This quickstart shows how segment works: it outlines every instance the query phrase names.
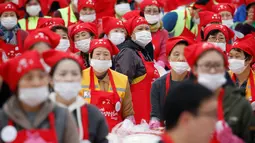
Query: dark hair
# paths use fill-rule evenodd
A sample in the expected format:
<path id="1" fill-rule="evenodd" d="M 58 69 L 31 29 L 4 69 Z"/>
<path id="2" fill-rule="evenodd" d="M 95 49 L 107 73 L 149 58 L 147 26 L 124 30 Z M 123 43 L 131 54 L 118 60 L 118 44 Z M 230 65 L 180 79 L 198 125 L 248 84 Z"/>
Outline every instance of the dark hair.
<path id="1" fill-rule="evenodd" d="M 63 61 L 67 60 L 71 60 L 78 64 L 78 66 L 79 66 L 81 75 L 82 75 L 82 68 L 79 64 L 80 63 L 78 63 L 74 60 L 69 58 L 66 58 L 62 59 L 55 64 L 51 69 L 50 74 L 49 72 L 50 77 L 54 77 L 53 76 L 58 65 Z"/>
<path id="2" fill-rule="evenodd" d="M 255 29 L 252 25 L 245 23 L 246 24 L 240 23 L 236 25 L 235 30 L 242 33 L 244 36 L 253 32 L 255 32 Z"/>
<path id="3" fill-rule="evenodd" d="M 116 4 L 127 3 L 128 3 L 128 0 L 117 0 L 116 3 Z"/>
<path id="4" fill-rule="evenodd" d="M 246 14 L 248 10 L 254 5 L 255 5 L 255 2 L 252 2 L 252 3 L 246 6 Z"/>
<path id="5" fill-rule="evenodd" d="M 204 40 L 205 41 L 207 41 L 210 35 L 215 36 L 220 32 L 222 32 L 220 30 L 216 29 L 215 30 L 211 30 L 207 35 Z M 203 33 L 203 37 L 201 36 L 203 39 L 205 35 Z"/>
<path id="6" fill-rule="evenodd" d="M 246 52 L 238 48 L 233 48 L 232 50 L 236 51 L 240 53 L 244 53 L 245 59 L 245 61 L 251 60 L 252 56 Z"/>
<path id="7" fill-rule="evenodd" d="M 188 42 L 186 41 L 181 41 L 179 42 L 174 45 L 174 47 L 178 45 L 183 45 L 188 46 Z M 169 57 L 170 56 L 172 51 L 171 51 L 168 56 Z"/>
<path id="8" fill-rule="evenodd" d="M 48 14 L 49 14 L 55 11 L 56 11 L 61 8 L 59 2 L 55 1 L 51 4 L 49 11 L 48 10 Z"/>
<path id="9" fill-rule="evenodd" d="M 51 31 L 56 32 L 58 30 L 63 30 L 64 32 L 68 34 L 68 28 L 67 28 L 64 26 L 59 25 L 57 26 L 53 26 L 51 29 Z"/>
<path id="10" fill-rule="evenodd" d="M 199 84 L 195 84 L 194 81 L 189 80 L 182 82 L 182 83 L 171 90 L 169 92 L 166 98 L 166 101 L 164 107 L 164 117 L 166 125 L 166 130 L 170 130 L 174 128 L 178 123 L 180 116 L 183 112 L 189 112 L 194 115 L 198 115 L 198 110 L 202 102 L 211 98 L 214 96 L 212 92 L 208 89 Z"/>

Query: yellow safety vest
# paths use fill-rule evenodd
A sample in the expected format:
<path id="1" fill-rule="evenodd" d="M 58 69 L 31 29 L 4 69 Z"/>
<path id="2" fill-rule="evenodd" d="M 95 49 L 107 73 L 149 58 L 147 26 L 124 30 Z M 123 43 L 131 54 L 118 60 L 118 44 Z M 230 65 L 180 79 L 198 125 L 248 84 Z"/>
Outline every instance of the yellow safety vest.
<path id="1" fill-rule="evenodd" d="M 184 26 L 185 10 L 174 10 L 170 12 L 176 12 L 178 17 L 176 23 L 175 27 L 174 28 L 170 33 L 173 35 L 175 36 L 173 37 L 179 36 L 181 35 L 183 31 L 185 26 L 186 26 L 187 29 L 191 30 L 192 33 L 196 35 L 198 34 L 198 26 L 199 25 L 195 24 L 194 25 L 192 28 L 192 30 L 190 26 L 191 17 L 190 13 L 188 9 L 186 9 L 187 15 L 185 24 Z"/>
<path id="2" fill-rule="evenodd" d="M 65 26 L 68 26 L 68 21 L 69 23 L 68 19 L 69 15 L 68 14 L 68 8 L 70 7 L 70 22 L 72 23 L 76 23 L 78 21 L 72 9 L 71 5 L 68 5 L 70 6 L 61 9 L 59 9 L 59 11 L 63 20 L 64 20 L 65 24 Z"/>
<path id="3" fill-rule="evenodd" d="M 247 82 L 246 89 L 246 98 L 249 102 L 252 98 L 251 87 L 251 85 L 249 77 Z M 234 73 L 230 71 L 229 72 L 231 78 L 231 80 Z M 253 74 L 254 80 L 255 82 L 255 74 L 252 70 Z"/>
<path id="4" fill-rule="evenodd" d="M 118 94 L 121 99 L 123 99 L 125 96 L 126 89 L 128 81 L 128 77 L 127 76 L 112 70 L 109 71 L 112 73 L 113 78 L 116 88 Z M 89 87 L 90 85 L 90 68 L 86 68 L 88 69 L 83 70 L 82 88 L 79 95 L 83 97 L 89 104 L 91 99 L 90 94 L 88 94 L 90 91 Z M 100 85 L 98 83 L 98 79 L 94 74 L 95 90 L 100 90 Z M 108 92 L 113 92 L 111 84 L 109 84 L 109 87 Z"/>
<path id="5" fill-rule="evenodd" d="M 34 17 L 29 17 L 26 19 L 24 18 L 19 20 L 18 22 L 21 28 L 21 29 L 26 31 L 27 30 L 33 30 L 37 28 L 38 21 L 40 17 L 36 17 L 38 16 Z M 28 29 L 26 29 L 26 20 L 28 20 Z M 44 16 L 44 18 L 52 18 L 49 16 Z"/>

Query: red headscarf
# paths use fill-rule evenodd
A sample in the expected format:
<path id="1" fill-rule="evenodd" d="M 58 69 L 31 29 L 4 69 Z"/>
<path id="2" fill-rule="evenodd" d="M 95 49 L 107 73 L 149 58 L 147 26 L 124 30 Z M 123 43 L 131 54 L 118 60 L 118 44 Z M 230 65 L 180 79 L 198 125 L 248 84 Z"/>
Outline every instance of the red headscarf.
<path id="1" fill-rule="evenodd" d="M 233 17 L 235 10 L 235 9 L 234 5 L 233 5 L 229 3 L 220 3 L 218 4 L 213 6 L 213 8 L 214 12 L 219 13 L 223 11 L 227 11 L 231 13 Z"/>
<path id="2" fill-rule="evenodd" d="M 123 18 L 126 20 L 132 19 L 131 18 L 136 16 L 140 16 L 140 10 L 133 10 L 131 11 L 130 11 L 124 14 L 122 17 Z"/>
<path id="3" fill-rule="evenodd" d="M 213 22 L 217 22 L 221 23 L 222 22 L 221 17 L 219 14 L 209 11 L 201 11 L 200 13 L 199 11 L 200 22 L 200 26 L 204 27 L 208 24 L 212 23 Z"/>
<path id="4" fill-rule="evenodd" d="M 133 17 L 128 20 L 124 23 L 129 35 L 132 35 L 133 32 L 136 27 L 143 24 L 147 24 L 148 26 L 148 23 L 145 19 L 145 18 L 138 16 L 134 16 L 136 17 Z"/>
<path id="5" fill-rule="evenodd" d="M 85 31 L 90 32 L 94 34 L 97 39 L 98 36 L 97 25 L 93 23 L 89 22 L 84 22 L 86 23 L 81 23 L 75 25 L 75 27 L 74 25 L 70 31 L 70 36 L 73 40 L 74 39 L 74 35 L 82 31 Z"/>
<path id="6" fill-rule="evenodd" d="M 15 12 L 18 16 L 18 9 L 17 5 L 11 2 L 7 2 L 9 3 L 4 3 L 0 4 L 0 15 L 4 12 L 8 11 L 12 11 Z"/>
<path id="7" fill-rule="evenodd" d="M 122 21 L 113 17 L 103 17 L 102 21 L 103 29 L 104 33 L 108 35 L 112 29 L 118 28 L 122 28 L 125 29 L 125 27 Z"/>
<path id="8" fill-rule="evenodd" d="M 64 26 L 65 24 L 64 20 L 61 18 L 40 18 L 38 21 L 37 28 L 43 28 L 47 27 L 52 28 L 54 26 L 61 25 L 59 26 Z"/>
<path id="9" fill-rule="evenodd" d="M 182 42 L 187 42 L 189 46 L 190 45 L 195 43 L 195 42 L 194 40 L 186 37 L 180 36 L 177 37 L 169 38 L 166 44 L 166 55 L 168 56 L 170 54 L 173 49 L 178 43 L 184 41 Z"/>
<path id="10" fill-rule="evenodd" d="M 226 43 L 227 42 L 233 38 L 234 38 L 234 34 L 235 35 L 233 31 L 231 29 L 224 25 L 217 24 L 213 24 L 208 26 L 204 29 L 204 37 L 207 37 L 210 31 L 214 30 L 218 30 L 222 32 L 224 35 L 226 39 Z"/>
<path id="11" fill-rule="evenodd" d="M 103 47 L 108 49 L 111 55 L 111 56 L 116 55 L 118 54 L 119 50 L 110 40 L 106 39 L 93 39 L 90 44 L 89 54 L 90 52 L 91 54 L 93 50 L 99 47 Z"/>
<path id="12" fill-rule="evenodd" d="M 160 1 L 162 0 L 144 0 L 140 3 L 140 7 L 141 11 L 145 11 L 144 10 L 146 6 L 154 5 L 158 7 L 159 8 L 164 7 L 164 3 L 162 2 Z"/>
<path id="13" fill-rule="evenodd" d="M 78 12 L 79 12 L 84 8 L 90 8 L 95 9 L 95 1 L 93 0 L 78 0 Z"/>
<path id="14" fill-rule="evenodd" d="M 1 71 L 5 71 L 0 73 L 4 80 L 9 86 L 12 91 L 15 91 L 17 88 L 18 83 L 21 78 L 27 73 L 32 70 L 39 69 L 44 71 L 44 67 L 42 65 L 40 61 L 40 56 L 38 52 L 34 51 L 29 51 L 24 53 L 20 56 L 8 61 L 2 65 L 1 66 Z"/>

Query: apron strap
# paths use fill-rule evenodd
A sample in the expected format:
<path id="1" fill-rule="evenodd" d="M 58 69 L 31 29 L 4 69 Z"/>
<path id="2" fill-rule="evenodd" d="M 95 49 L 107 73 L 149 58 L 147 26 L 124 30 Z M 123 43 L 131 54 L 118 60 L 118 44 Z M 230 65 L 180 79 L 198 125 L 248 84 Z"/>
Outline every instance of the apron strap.
<path id="1" fill-rule="evenodd" d="M 70 7 L 69 5 L 68 10 L 68 17 L 67 26 L 69 26 L 69 24 L 71 21 L 70 22 L 71 18 L 70 19 L 71 15 L 70 12 L 71 14 L 70 10 L 71 12 Z"/>
<path id="2" fill-rule="evenodd" d="M 224 115 L 223 104 L 223 100 L 224 94 L 225 92 L 223 88 L 222 89 L 221 87 L 220 92 L 218 96 L 218 105 L 217 103 L 218 109 L 217 113 L 218 115 L 218 120 L 224 120 Z"/>
<path id="3" fill-rule="evenodd" d="M 165 99 L 168 94 L 170 87 L 171 73 L 171 71 L 167 74 L 166 79 L 166 88 L 165 86 L 166 90 L 165 93 L 166 91 Z"/>
<path id="4" fill-rule="evenodd" d="M 82 119 L 83 131 L 83 138 L 84 140 L 88 140 L 89 138 L 89 129 L 87 128 L 89 128 L 88 113 L 87 105 L 86 105 L 82 107 L 81 110 Z"/>
<path id="5" fill-rule="evenodd" d="M 26 28 L 25 26 L 26 30 L 30 30 L 28 29 L 29 27 L 29 22 L 28 18 L 26 19 L 25 20 L 25 24 Z"/>
<path id="6" fill-rule="evenodd" d="M 147 60 L 144 59 L 143 55 L 139 50 L 138 53 L 143 62 L 143 63 Z"/>
<path id="7" fill-rule="evenodd" d="M 252 97 L 252 101 L 255 101 L 255 91 L 254 82 L 254 78 L 252 70 L 250 70 L 250 74 L 249 77 L 250 81 L 250 85 Z"/>

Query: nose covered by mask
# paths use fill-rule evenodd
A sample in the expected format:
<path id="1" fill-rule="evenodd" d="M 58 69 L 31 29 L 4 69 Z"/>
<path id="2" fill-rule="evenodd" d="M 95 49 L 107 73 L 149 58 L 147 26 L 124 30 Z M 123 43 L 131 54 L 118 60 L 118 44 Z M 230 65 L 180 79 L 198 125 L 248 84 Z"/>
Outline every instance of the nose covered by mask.
<path id="1" fill-rule="evenodd" d="M 2 18 L 1 19 L 1 25 L 7 29 L 8 30 L 12 29 L 13 28 L 17 25 L 17 17 L 4 17 Z"/>
<path id="2" fill-rule="evenodd" d="M 94 22 L 92 21 L 96 20 L 96 14 L 94 13 L 92 14 L 84 15 L 80 15 L 79 19 L 84 22 Z"/>
<path id="3" fill-rule="evenodd" d="M 224 85 L 226 82 L 227 81 L 225 77 L 225 73 L 223 72 L 224 73 L 210 74 L 199 73 L 198 76 L 198 83 L 204 86 L 212 91 L 214 91 Z"/>
<path id="4" fill-rule="evenodd" d="M 225 52 L 226 50 L 226 43 L 221 43 L 213 42 L 209 42 L 216 46 L 220 48 L 221 50 Z"/>
<path id="5" fill-rule="evenodd" d="M 39 5 L 35 5 L 27 6 L 26 8 L 26 12 L 31 16 L 37 16 L 41 10 L 41 6 L 38 4 Z"/>
<path id="6" fill-rule="evenodd" d="M 236 74 L 240 74 L 245 70 L 247 66 L 245 66 L 245 60 L 234 59 L 230 59 L 228 60 L 229 62 L 229 68 L 232 72 Z"/>
<path id="7" fill-rule="evenodd" d="M 228 19 L 230 20 L 222 20 L 222 24 L 230 28 L 233 24 L 234 24 L 233 19 Z"/>
<path id="8" fill-rule="evenodd" d="M 78 96 L 78 94 L 81 88 L 81 83 L 79 82 L 54 82 L 54 91 L 59 94 L 59 96 L 63 98 L 64 100 L 69 101 L 77 96 Z"/>
<path id="9" fill-rule="evenodd" d="M 155 24 L 159 22 L 160 20 L 160 14 L 156 15 L 145 14 L 145 18 L 148 23 L 151 24 Z"/>
<path id="10" fill-rule="evenodd" d="M 18 98 L 19 98 L 20 101 L 27 105 L 31 107 L 34 107 L 39 105 L 44 102 L 48 99 L 49 91 L 49 90 L 48 86 L 41 86 L 43 87 L 31 88 L 19 88 L 18 92 L 19 94 Z"/>
<path id="11" fill-rule="evenodd" d="M 102 73 L 106 71 L 111 67 L 112 67 L 112 60 L 101 60 L 91 59 L 90 64 L 93 68 L 94 70 L 100 73 Z"/>
<path id="12" fill-rule="evenodd" d="M 115 11 L 118 15 L 122 16 L 126 13 L 130 11 L 131 11 L 131 9 L 129 3 L 123 3 L 115 5 Z"/>
<path id="13" fill-rule="evenodd" d="M 56 50 L 62 51 L 66 52 L 64 51 L 68 51 L 67 50 L 70 46 L 70 41 L 67 39 L 61 39 L 59 44 L 56 48 Z"/>
<path id="14" fill-rule="evenodd" d="M 75 47 L 79 50 L 85 53 L 87 53 L 89 51 L 91 39 L 89 38 L 90 39 L 86 39 L 78 41 L 75 42 Z"/>
<path id="15" fill-rule="evenodd" d="M 144 48 L 144 47 L 152 41 L 152 37 L 150 32 L 148 31 L 144 31 L 146 30 L 135 33 L 136 40 L 134 42 L 138 44 L 139 45 Z"/>
<path id="16" fill-rule="evenodd" d="M 170 62 L 170 65 L 172 69 L 173 70 L 178 74 L 182 74 L 187 71 L 188 71 L 189 67 L 188 63 L 186 62 Z"/>
<path id="17" fill-rule="evenodd" d="M 125 34 L 124 33 L 116 32 L 112 32 L 114 33 L 110 33 L 109 38 L 109 39 L 114 45 L 118 45 L 124 42 L 125 40 Z"/>

